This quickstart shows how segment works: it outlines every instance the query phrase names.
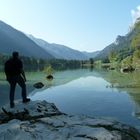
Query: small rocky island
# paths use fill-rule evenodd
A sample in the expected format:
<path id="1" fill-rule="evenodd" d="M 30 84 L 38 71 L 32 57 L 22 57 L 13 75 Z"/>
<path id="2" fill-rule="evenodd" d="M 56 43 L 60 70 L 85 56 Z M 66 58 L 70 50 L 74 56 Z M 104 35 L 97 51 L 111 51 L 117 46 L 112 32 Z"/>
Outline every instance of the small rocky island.
<path id="1" fill-rule="evenodd" d="M 71 116 L 63 113 L 58 110 L 56 106 L 52 103 L 49 103 L 45 101 L 31 101 L 31 102 L 27 104 L 23 104 L 22 102 L 18 101 L 17 100 L 15 107 L 15 108 L 11 109 L 8 105 L 3 107 L 1 110 L 0 115 L 0 140 L 140 140 L 140 133 L 136 129 L 124 124 L 122 124 L 116 121 L 112 120 L 97 118 L 93 118 L 85 116 Z"/>

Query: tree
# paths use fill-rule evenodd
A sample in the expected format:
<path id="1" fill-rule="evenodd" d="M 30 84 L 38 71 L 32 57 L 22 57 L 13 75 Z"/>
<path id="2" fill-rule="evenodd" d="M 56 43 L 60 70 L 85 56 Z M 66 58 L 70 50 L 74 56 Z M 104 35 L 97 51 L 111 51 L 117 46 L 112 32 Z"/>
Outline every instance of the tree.
<path id="1" fill-rule="evenodd" d="M 140 33 L 139 33 L 132 39 L 131 43 L 131 47 L 135 50 L 140 50 Z"/>
<path id="2" fill-rule="evenodd" d="M 113 51 L 112 50 L 109 54 L 108 58 L 110 62 L 111 63 L 115 62 L 117 59 L 117 57 L 115 56 L 117 56 L 115 52 Z"/>
<path id="3" fill-rule="evenodd" d="M 51 65 L 47 67 L 44 69 L 44 70 L 47 75 L 52 75 L 53 74 L 53 70 L 51 66 Z"/>
<path id="4" fill-rule="evenodd" d="M 134 51 L 133 54 L 133 62 L 132 62 L 134 67 L 136 67 L 134 68 L 140 67 L 140 32 L 138 32 L 132 40 L 131 42 L 131 46 Z M 138 24 L 137 27 L 138 28 L 137 31 L 139 29 L 140 31 L 140 24 Z"/>
<path id="5" fill-rule="evenodd" d="M 133 57 L 131 56 L 126 57 L 123 61 L 122 59 L 122 66 L 123 68 L 127 67 L 128 68 L 132 68 L 133 66 L 132 65 L 133 61 Z"/>
<path id="6" fill-rule="evenodd" d="M 95 59 L 91 58 L 88 60 L 90 61 L 90 65 L 93 65 L 94 64 L 94 60 Z"/>

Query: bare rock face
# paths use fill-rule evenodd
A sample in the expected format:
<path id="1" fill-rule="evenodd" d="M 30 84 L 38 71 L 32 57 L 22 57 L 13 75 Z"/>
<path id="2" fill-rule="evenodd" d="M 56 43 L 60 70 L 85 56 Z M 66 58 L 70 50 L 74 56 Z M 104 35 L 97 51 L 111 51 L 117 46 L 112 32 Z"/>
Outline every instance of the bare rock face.
<path id="1" fill-rule="evenodd" d="M 47 101 L 32 101 L 27 104 L 22 104 L 21 102 L 17 102 L 15 108 L 11 109 L 7 106 L 3 107 L 3 108 L 0 113 L 0 124 L 1 122 L 0 129 L 0 140 L 55 140 L 140 140 L 140 135 L 138 131 L 134 128 L 131 127 L 127 125 L 122 124 L 113 120 L 109 120 L 96 118 L 93 118 L 85 116 L 72 116 L 62 113 L 58 110 L 54 104 L 46 102 Z"/>
<path id="2" fill-rule="evenodd" d="M 15 108 L 10 109 L 9 105 L 8 105 L 4 107 L 2 107 L 2 109 L 0 113 L 0 123 L 5 123 L 11 120 L 16 119 L 23 121 L 26 120 L 33 120 L 44 117 L 49 117 L 57 115 L 61 115 L 62 114 L 56 107 L 53 103 L 49 103 L 45 101 L 31 101 L 31 102 L 24 104 L 22 102 L 18 102 L 15 104 Z"/>

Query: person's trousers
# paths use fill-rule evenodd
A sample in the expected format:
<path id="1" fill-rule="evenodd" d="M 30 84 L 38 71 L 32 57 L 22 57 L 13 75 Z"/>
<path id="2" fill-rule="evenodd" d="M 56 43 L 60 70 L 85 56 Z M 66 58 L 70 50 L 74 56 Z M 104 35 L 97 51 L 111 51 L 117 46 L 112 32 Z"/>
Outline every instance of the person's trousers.
<path id="1" fill-rule="evenodd" d="M 10 103 L 14 103 L 14 97 L 16 85 L 17 84 L 21 87 L 22 91 L 22 99 L 25 100 L 26 100 L 26 85 L 24 80 L 21 75 L 19 75 L 11 77 L 8 81 L 10 85 L 10 97 L 9 95 L 10 99 Z"/>

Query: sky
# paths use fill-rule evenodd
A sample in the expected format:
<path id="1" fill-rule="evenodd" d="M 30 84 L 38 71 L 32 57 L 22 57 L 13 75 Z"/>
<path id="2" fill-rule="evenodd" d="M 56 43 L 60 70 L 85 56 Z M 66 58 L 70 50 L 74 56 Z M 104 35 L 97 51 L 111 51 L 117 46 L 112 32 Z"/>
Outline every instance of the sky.
<path id="1" fill-rule="evenodd" d="M 101 50 L 116 40 L 117 35 L 124 35 L 128 32 L 130 27 L 140 15 L 140 0 L 0 0 L 0 19 L 10 25 L 19 30 L 25 32 L 23 33 L 31 34 L 36 37 L 43 39 L 50 43 L 54 43 L 61 44 L 65 45 L 77 50 L 90 52 L 93 51 Z"/>

